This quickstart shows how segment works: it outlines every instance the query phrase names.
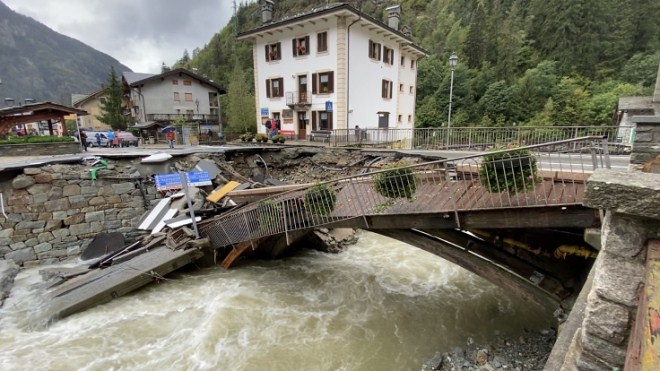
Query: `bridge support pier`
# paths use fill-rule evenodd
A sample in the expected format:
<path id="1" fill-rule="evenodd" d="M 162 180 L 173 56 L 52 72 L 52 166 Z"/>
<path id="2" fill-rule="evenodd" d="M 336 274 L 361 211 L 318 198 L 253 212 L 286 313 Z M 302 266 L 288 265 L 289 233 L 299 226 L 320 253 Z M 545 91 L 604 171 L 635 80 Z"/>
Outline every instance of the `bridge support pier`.
<path id="1" fill-rule="evenodd" d="M 546 365 L 547 370 L 602 370 L 623 369 L 625 363 L 626 369 L 640 359 L 639 352 L 628 348 L 631 338 L 652 335 L 633 333 L 640 295 L 643 290 L 648 246 L 654 243 L 649 241 L 660 237 L 660 196 L 660 175 L 631 172 L 617 172 L 605 169 L 596 171 L 590 179 L 584 205 L 606 211 L 602 227 L 602 249 L 593 268 L 593 285 L 584 287 L 588 291 L 584 312 L 574 310 L 568 320 L 578 324 L 572 328 L 561 329 L 558 341 Z M 567 350 L 561 343 L 571 339 Z M 660 366 L 660 359 L 657 364 L 649 369 Z M 574 316 L 580 316 L 581 320 L 575 320 Z M 641 310 L 642 315 L 649 311 Z"/>

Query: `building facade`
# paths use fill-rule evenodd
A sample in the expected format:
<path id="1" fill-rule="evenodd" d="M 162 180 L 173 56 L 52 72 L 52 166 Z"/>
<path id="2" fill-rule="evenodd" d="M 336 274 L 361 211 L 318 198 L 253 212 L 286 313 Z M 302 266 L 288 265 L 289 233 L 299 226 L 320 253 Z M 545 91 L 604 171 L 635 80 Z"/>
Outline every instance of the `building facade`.
<path id="1" fill-rule="evenodd" d="M 272 22 L 273 1 L 261 0 L 263 26 L 238 35 L 238 39 L 252 41 L 253 50 L 257 132 L 266 132 L 264 124 L 267 120 L 279 120 L 281 131 L 304 140 L 312 131 L 362 128 L 381 129 L 414 127 L 417 66 L 418 60 L 427 55 L 426 51 L 414 44 L 410 37 L 399 30 L 400 6 L 388 7 L 388 24 L 379 21 L 346 4 L 322 6 L 307 13 Z"/>
<path id="2" fill-rule="evenodd" d="M 100 105 L 104 98 L 104 90 L 100 90 L 89 95 L 73 95 L 72 97 L 73 107 L 83 110 L 89 113 L 88 115 L 78 116 L 76 118 L 79 127 L 94 131 L 105 131 L 111 128 L 106 124 L 98 120 L 97 116 L 102 115 Z"/>
<path id="3" fill-rule="evenodd" d="M 220 107 L 220 95 L 225 94 L 225 90 L 215 82 L 186 69 L 180 68 L 154 75 L 141 73 L 123 72 L 122 81 L 125 91 L 129 97 L 128 105 L 132 124 L 129 128 L 134 127 L 139 129 L 158 133 L 158 128 L 170 125 L 174 122 L 185 122 L 184 127 L 192 131 L 195 127 L 198 133 L 211 129 L 217 133 L 221 132 Z"/>

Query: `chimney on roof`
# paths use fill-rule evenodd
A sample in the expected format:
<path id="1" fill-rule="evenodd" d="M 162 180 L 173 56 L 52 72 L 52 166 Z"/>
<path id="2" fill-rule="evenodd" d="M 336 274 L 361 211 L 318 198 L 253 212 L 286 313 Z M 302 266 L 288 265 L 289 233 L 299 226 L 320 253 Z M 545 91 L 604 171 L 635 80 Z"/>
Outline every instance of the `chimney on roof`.
<path id="1" fill-rule="evenodd" d="M 411 38 L 412 36 L 412 32 L 411 28 L 407 26 L 403 26 L 401 29 L 401 31 L 406 37 Z"/>
<path id="2" fill-rule="evenodd" d="M 274 1 L 272 0 L 260 0 L 261 5 L 261 9 L 262 23 L 265 24 L 269 23 L 272 21 L 273 15 Z"/>
<path id="3" fill-rule="evenodd" d="M 388 26 L 393 29 L 398 31 L 399 29 L 399 24 L 401 13 L 401 6 L 399 5 L 396 5 L 388 7 L 386 9 L 388 13 L 387 18 L 388 16 Z"/>

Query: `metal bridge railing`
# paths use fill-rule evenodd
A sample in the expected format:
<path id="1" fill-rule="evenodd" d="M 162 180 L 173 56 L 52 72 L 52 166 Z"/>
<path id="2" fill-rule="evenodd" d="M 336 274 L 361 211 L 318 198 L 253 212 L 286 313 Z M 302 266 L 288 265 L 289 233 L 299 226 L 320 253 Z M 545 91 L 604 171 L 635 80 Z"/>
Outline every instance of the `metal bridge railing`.
<path id="1" fill-rule="evenodd" d="M 594 169 L 609 166 L 607 139 L 590 136 L 522 147 L 511 148 L 445 160 L 412 164 L 398 163 L 394 167 L 370 173 L 357 175 L 320 183 L 310 187 L 284 192 L 206 221 L 200 225 L 200 231 L 211 238 L 213 246 L 221 247 L 297 230 L 313 228 L 353 218 L 374 215 L 408 215 L 436 213 L 452 213 L 477 210 L 580 204 L 584 194 L 584 184 Z M 577 153 L 566 153 L 563 149 L 576 145 L 584 150 Z"/>
<path id="2" fill-rule="evenodd" d="M 353 128 L 332 130 L 329 144 L 333 146 L 361 146 L 380 147 L 400 149 L 423 149 L 484 150 L 501 145 L 514 143 L 518 145 L 532 145 L 570 139 L 587 136 L 600 136 L 607 137 L 611 150 L 618 150 L 623 151 L 631 146 L 634 138 L 634 126 L 574 126 L 508 127 L 470 127 L 397 129 L 388 128 L 370 129 Z M 580 151 L 575 142 L 572 151 Z"/>

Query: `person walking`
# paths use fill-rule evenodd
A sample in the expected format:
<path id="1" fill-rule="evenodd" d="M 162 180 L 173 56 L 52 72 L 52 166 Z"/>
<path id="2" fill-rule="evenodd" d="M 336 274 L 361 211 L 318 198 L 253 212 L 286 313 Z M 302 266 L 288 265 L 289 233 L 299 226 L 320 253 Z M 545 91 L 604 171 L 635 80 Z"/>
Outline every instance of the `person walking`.
<path id="1" fill-rule="evenodd" d="M 80 129 L 79 132 L 79 139 L 82 145 L 85 152 L 88 152 L 87 145 L 88 147 L 87 138 L 86 132 L 82 129 Z"/>
<path id="2" fill-rule="evenodd" d="M 168 130 L 166 134 L 166 140 L 167 138 L 169 148 L 172 149 L 174 148 L 174 144 L 175 136 L 174 130 Z"/>
<path id="3" fill-rule="evenodd" d="M 107 146 L 112 147 L 114 146 L 115 135 L 113 131 L 110 129 L 109 129 L 106 134 L 106 139 L 107 137 L 108 142 Z"/>
<path id="4" fill-rule="evenodd" d="M 213 136 L 213 132 L 210 128 L 207 133 L 207 137 L 208 145 L 211 145 L 212 143 Z"/>
<path id="5" fill-rule="evenodd" d="M 97 132 L 95 135 L 97 146 L 98 147 L 100 148 L 101 146 L 101 133 Z"/>

